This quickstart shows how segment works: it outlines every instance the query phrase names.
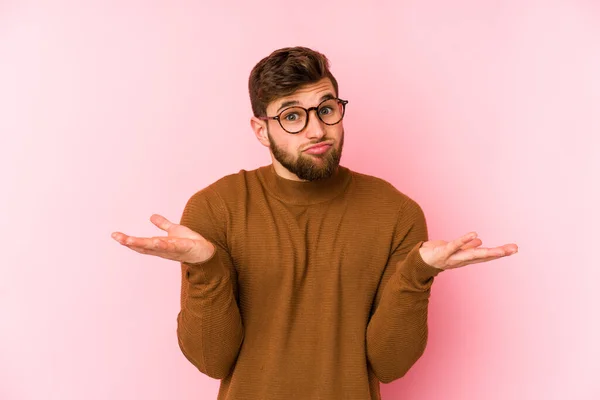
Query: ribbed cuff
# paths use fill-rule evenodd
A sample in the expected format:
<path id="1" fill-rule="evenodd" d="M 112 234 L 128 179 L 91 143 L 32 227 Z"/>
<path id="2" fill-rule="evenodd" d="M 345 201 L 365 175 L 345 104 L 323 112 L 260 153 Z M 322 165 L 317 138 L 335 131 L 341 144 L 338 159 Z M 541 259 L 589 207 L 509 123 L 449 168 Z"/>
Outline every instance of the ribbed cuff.
<path id="1" fill-rule="evenodd" d="M 209 259 L 198 263 L 188 263 L 184 262 L 183 264 L 187 266 L 187 277 L 189 282 L 193 284 L 202 284 L 223 279 L 229 276 L 229 271 L 224 266 L 219 256 L 219 250 L 215 245 L 215 250 Z"/>
<path id="2" fill-rule="evenodd" d="M 432 266 L 424 262 L 420 254 L 419 249 L 424 242 L 425 241 L 420 241 L 415 246 L 408 254 L 406 258 L 398 264 L 396 272 L 402 275 L 405 279 L 416 287 L 425 290 L 427 290 L 431 284 L 432 279 L 444 270 Z"/>

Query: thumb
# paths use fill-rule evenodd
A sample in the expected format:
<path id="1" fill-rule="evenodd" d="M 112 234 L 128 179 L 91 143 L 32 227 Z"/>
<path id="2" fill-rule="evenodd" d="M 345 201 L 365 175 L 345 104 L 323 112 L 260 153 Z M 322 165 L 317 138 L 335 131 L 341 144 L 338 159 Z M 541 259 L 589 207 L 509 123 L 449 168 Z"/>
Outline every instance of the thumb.
<path id="1" fill-rule="evenodd" d="M 167 231 L 172 228 L 174 224 L 168 220 L 164 217 L 158 214 L 154 214 L 150 217 L 150 221 L 155 225 L 162 230 Z"/>

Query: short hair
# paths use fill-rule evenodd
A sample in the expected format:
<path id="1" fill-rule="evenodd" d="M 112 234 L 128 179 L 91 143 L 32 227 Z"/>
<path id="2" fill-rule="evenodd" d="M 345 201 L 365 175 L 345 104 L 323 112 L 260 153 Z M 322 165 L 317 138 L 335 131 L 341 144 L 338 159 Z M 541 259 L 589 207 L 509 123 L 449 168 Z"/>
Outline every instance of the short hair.
<path id="1" fill-rule="evenodd" d="M 317 82 L 324 78 L 329 78 L 338 97 L 338 82 L 329 70 L 329 61 L 326 56 L 319 52 L 306 47 L 297 46 L 282 48 L 274 51 L 268 56 L 259 61 L 251 71 L 248 84 L 251 106 L 255 117 L 265 116 L 268 104 L 277 99 L 291 94 L 303 86 Z"/>

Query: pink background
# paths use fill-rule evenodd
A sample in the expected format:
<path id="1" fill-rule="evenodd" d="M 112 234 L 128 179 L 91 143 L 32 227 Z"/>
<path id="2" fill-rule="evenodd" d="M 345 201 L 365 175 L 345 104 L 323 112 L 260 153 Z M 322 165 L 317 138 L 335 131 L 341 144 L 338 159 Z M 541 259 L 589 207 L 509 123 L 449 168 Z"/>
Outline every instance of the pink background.
<path id="1" fill-rule="evenodd" d="M 384 399 L 455 400 L 462 399 L 599 399 L 600 324 L 598 320 L 600 265 L 598 253 L 600 158 L 600 4 L 596 1 L 381 1 L 362 6 L 348 1 L 307 2 L 292 8 L 280 2 L 104 1 L 6 1 L 0 2 L 0 109 L 2 258 L 0 284 L 0 400 L 215 399 L 219 382 L 200 374 L 180 353 L 175 335 L 180 279 L 178 264 L 128 251 L 110 238 L 111 231 L 150 236 L 161 233 L 147 220 L 155 211 L 177 221 L 189 196 L 224 175 L 268 164 L 271 158 L 251 133 L 247 78 L 253 65 L 276 48 L 303 44 L 326 53 L 341 87 L 340 96 L 349 100 L 343 166 L 385 178 L 423 205 L 432 239 L 449 240 L 474 229 L 488 246 L 514 242 L 521 248 L 516 256 L 443 273 L 434 284 L 430 309 L 430 339 L 427 351 L 403 379 L 383 387 Z"/>

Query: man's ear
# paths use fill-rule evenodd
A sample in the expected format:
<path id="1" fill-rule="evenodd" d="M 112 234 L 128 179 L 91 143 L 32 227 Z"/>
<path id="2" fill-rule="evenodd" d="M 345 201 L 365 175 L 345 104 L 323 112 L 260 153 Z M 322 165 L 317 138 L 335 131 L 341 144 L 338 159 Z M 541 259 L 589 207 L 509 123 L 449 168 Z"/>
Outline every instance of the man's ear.
<path id="1" fill-rule="evenodd" d="M 269 148 L 270 144 L 268 137 L 267 125 L 267 121 L 265 121 L 253 116 L 250 121 L 251 126 L 255 134 L 260 143 Z"/>

